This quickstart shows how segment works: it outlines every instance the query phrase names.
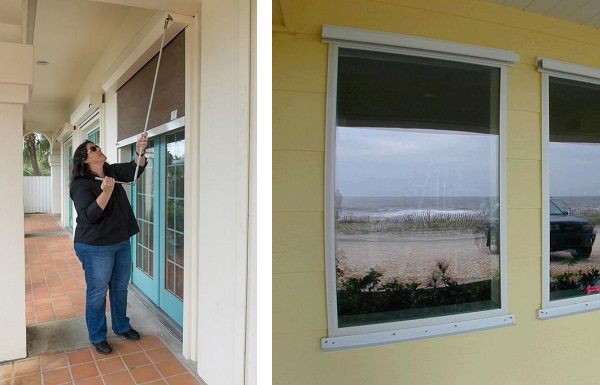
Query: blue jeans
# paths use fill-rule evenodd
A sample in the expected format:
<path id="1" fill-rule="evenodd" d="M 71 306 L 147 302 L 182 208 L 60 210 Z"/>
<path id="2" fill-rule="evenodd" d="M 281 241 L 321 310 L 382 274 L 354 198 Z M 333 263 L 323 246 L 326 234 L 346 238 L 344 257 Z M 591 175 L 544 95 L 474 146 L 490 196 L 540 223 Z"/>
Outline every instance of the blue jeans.
<path id="1" fill-rule="evenodd" d="M 126 315 L 127 303 L 127 287 L 130 279 L 131 259 L 130 241 L 128 240 L 117 244 L 106 246 L 94 246 L 78 243 L 73 244 L 75 251 L 83 266 L 87 286 L 86 297 L 86 321 L 90 340 L 93 344 L 106 340 L 107 326 L 105 313 L 106 309 L 106 293 L 109 292 L 112 328 L 115 333 L 121 334 L 132 328 Z"/>

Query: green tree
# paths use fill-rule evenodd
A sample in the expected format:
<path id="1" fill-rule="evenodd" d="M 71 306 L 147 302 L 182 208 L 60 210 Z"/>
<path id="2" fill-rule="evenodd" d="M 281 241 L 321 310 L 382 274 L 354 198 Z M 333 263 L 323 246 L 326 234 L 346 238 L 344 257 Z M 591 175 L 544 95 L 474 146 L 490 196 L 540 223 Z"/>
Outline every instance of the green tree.
<path id="1" fill-rule="evenodd" d="M 50 155 L 50 143 L 43 135 L 36 133 L 32 133 L 24 136 L 23 153 L 23 163 L 24 165 L 23 170 L 24 176 L 50 176 L 50 171 L 49 157 Z"/>

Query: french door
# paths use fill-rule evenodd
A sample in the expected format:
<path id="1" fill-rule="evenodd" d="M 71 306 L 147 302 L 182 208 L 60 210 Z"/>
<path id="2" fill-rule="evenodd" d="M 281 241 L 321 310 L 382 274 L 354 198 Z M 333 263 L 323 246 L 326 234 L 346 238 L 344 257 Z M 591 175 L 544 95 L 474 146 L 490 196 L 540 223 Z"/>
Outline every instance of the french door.
<path id="1" fill-rule="evenodd" d="M 139 288 L 160 308 L 181 326 L 183 321 L 184 224 L 184 146 L 185 142 L 184 130 L 150 138 L 146 154 L 148 163 L 144 172 L 133 189 L 132 198 L 140 231 L 134 238 L 133 247 L 133 265 L 132 282 Z"/>

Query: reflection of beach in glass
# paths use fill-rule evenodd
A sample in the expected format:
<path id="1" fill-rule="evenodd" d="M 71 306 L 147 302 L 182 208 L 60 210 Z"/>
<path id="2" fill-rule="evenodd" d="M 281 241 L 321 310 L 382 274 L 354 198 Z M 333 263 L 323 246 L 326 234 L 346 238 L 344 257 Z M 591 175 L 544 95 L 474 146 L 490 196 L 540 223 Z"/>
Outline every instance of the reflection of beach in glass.
<path id="1" fill-rule="evenodd" d="M 497 236 L 498 168 L 498 135 L 466 134 L 459 135 L 442 131 L 415 132 L 411 131 L 338 127 L 338 137 L 336 157 L 336 262 L 338 277 L 338 320 L 341 327 L 371 323 L 395 321 L 500 308 L 499 254 L 490 252 L 490 237 Z"/>
<path id="2" fill-rule="evenodd" d="M 596 238 L 596 226 L 600 220 L 600 178 L 598 178 L 598 159 L 600 159 L 599 127 L 600 119 L 597 106 L 600 102 L 600 85 L 564 79 L 549 77 L 549 143 L 548 166 L 550 179 L 549 184 L 551 201 L 543 203 L 550 208 L 548 227 L 550 254 L 543 257 L 550 259 L 550 300 L 585 296 L 600 291 L 600 252 Z M 559 206 L 553 209 L 554 204 Z"/>
<path id="3" fill-rule="evenodd" d="M 595 226 L 600 219 L 600 197 L 583 196 L 583 197 L 573 196 L 569 197 L 552 197 L 565 203 L 566 208 L 564 217 L 571 220 L 566 223 L 556 223 L 552 215 L 550 217 L 550 243 L 556 242 L 557 233 L 561 233 L 564 238 L 566 224 L 573 230 L 568 231 L 567 242 L 574 247 L 570 249 L 550 252 L 550 299 L 553 300 L 586 295 L 586 285 L 597 286 L 600 282 L 600 250 L 595 241 L 591 247 L 591 252 L 582 256 L 577 254 L 580 247 L 587 248 L 587 242 L 589 242 L 590 232 L 595 239 Z M 583 226 L 592 226 L 591 231 Z M 582 222 L 586 219 L 590 222 Z"/>

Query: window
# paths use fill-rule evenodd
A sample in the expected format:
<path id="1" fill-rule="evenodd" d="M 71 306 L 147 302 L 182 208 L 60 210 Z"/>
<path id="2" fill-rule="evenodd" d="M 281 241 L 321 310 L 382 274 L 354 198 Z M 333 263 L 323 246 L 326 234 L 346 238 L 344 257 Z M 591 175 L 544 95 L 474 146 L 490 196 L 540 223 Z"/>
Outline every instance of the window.
<path id="1" fill-rule="evenodd" d="M 99 128 L 96 128 L 88 134 L 88 140 L 92 142 L 97 145 L 100 145 L 100 132 Z"/>
<path id="2" fill-rule="evenodd" d="M 600 200 L 598 196 L 600 180 L 597 176 L 597 160 L 600 156 L 600 115 L 597 110 L 600 100 L 600 70 L 577 66 L 541 58 L 539 67 L 543 74 L 544 119 L 543 124 L 544 139 L 543 148 L 544 185 L 543 192 L 543 220 L 544 298 L 540 318 L 549 318 L 597 309 L 600 305 L 600 253 L 596 240 L 596 225 L 600 219 Z M 585 71 L 585 76 L 580 71 Z"/>
<path id="3" fill-rule="evenodd" d="M 504 110 L 503 91 L 507 72 L 503 66 L 428 57 L 433 55 L 411 55 L 404 52 L 335 44 L 330 51 L 326 200 L 329 206 L 326 212 L 328 275 L 329 338 L 322 341 L 324 350 L 384 343 L 473 330 L 466 323 L 482 318 L 493 319 L 491 327 L 504 326 L 513 318 L 507 317 L 506 286 L 504 162 Z"/>

